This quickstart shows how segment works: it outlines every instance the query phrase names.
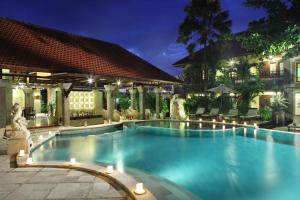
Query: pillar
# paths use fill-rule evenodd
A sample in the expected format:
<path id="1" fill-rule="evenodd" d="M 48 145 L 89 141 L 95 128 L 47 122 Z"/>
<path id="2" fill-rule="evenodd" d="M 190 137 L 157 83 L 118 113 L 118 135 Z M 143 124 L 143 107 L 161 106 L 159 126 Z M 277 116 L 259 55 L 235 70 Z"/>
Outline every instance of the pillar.
<path id="1" fill-rule="evenodd" d="M 11 119 L 12 103 L 12 89 L 11 84 L 9 80 L 1 79 L 0 80 L 0 128 L 4 128 L 11 123 Z"/>
<path id="2" fill-rule="evenodd" d="M 140 87 L 137 87 L 139 94 L 139 107 L 140 119 L 145 119 L 145 105 L 144 92 L 144 88 L 142 86 L 138 86 Z"/>
<path id="3" fill-rule="evenodd" d="M 113 100 L 112 96 L 112 92 L 115 90 L 116 86 L 112 85 L 104 85 L 105 91 L 106 91 L 107 107 L 107 118 L 108 122 L 111 122 L 112 120 L 114 108 Z"/>
<path id="4" fill-rule="evenodd" d="M 160 109 L 161 94 L 160 96 L 161 92 L 161 88 L 157 87 L 153 89 L 155 90 L 154 91 L 156 98 L 156 108 L 155 106 L 156 110 L 155 108 L 156 112 L 156 118 L 159 119 Z"/>
<path id="5" fill-rule="evenodd" d="M 94 107 L 95 105 L 94 109 L 95 115 L 100 115 L 102 114 L 103 104 L 103 92 L 97 91 L 99 90 L 93 90 L 94 96 Z"/>
<path id="6" fill-rule="evenodd" d="M 26 88 L 24 89 L 25 97 L 25 108 L 32 108 L 33 110 L 34 106 L 34 100 L 33 89 L 31 88 Z"/>
<path id="7" fill-rule="evenodd" d="M 64 109 L 62 109 L 63 113 L 62 111 L 63 117 L 63 125 L 66 126 L 70 126 L 70 112 L 69 97 L 67 96 L 65 91 L 64 90 L 63 99 L 63 104 L 62 108 Z"/>
<path id="8" fill-rule="evenodd" d="M 132 88 L 129 89 L 129 90 L 131 102 L 131 108 L 134 109 L 135 109 L 134 106 L 135 97 L 136 93 L 136 89 Z"/>
<path id="9" fill-rule="evenodd" d="M 59 123 L 60 122 L 64 119 L 62 119 L 63 113 L 62 115 L 63 111 L 63 107 L 62 109 L 63 101 L 62 90 L 59 88 L 57 88 L 56 91 L 56 102 L 55 111 L 55 115 Z"/>

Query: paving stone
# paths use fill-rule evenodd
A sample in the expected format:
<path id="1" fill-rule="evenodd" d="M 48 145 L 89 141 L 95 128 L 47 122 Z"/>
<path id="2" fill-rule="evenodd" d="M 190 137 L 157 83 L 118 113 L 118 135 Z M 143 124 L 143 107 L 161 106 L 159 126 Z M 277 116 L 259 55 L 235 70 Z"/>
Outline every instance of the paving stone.
<path id="1" fill-rule="evenodd" d="M 89 193 L 88 196 L 88 198 L 119 198 L 124 196 L 118 191 L 114 188 L 112 187 L 108 184 L 98 183 L 94 183 L 93 187 Z"/>
<path id="2" fill-rule="evenodd" d="M 84 173 L 80 171 L 70 170 L 72 171 L 68 171 L 70 172 L 66 175 L 69 176 L 80 176 Z"/>
<path id="3" fill-rule="evenodd" d="M 95 176 L 89 175 L 83 175 L 85 176 L 80 176 L 78 180 L 78 182 L 94 182 Z"/>
<path id="4" fill-rule="evenodd" d="M 23 167 L 19 168 L 16 168 L 11 171 L 18 172 L 37 172 L 41 170 L 43 168 L 29 167 Z"/>
<path id="5" fill-rule="evenodd" d="M 24 184 L 21 186 L 16 190 L 8 195 L 5 199 L 9 200 L 10 199 L 14 200 L 23 199 L 44 199 L 50 191 L 51 189 L 55 187 L 55 184 Z"/>
<path id="6" fill-rule="evenodd" d="M 63 168 L 62 168 L 44 168 L 40 171 L 45 172 L 50 172 L 63 171 L 67 172 L 71 170 Z"/>
<path id="7" fill-rule="evenodd" d="M 88 194 L 89 191 L 92 186 L 92 184 L 90 183 L 60 183 L 56 185 L 56 186 L 50 193 L 47 197 L 47 199 L 72 199 L 85 198 Z"/>

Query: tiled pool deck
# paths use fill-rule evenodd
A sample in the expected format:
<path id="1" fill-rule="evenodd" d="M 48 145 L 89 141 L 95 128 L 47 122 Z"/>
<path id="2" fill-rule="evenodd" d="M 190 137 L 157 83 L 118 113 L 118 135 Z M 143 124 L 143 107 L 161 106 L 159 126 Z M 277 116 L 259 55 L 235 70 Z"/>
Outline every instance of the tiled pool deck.
<path id="1" fill-rule="evenodd" d="M 106 180 L 94 176 L 87 173 L 71 169 L 49 168 L 40 167 L 34 168 L 11 168 L 8 157 L 6 156 L 0 156 L 0 199 L 6 200 L 7 199 L 17 200 L 26 199 L 46 199 L 50 200 L 59 199 L 89 199 L 93 200 L 97 199 L 106 200 L 125 200 L 130 199 L 124 191 Z"/>

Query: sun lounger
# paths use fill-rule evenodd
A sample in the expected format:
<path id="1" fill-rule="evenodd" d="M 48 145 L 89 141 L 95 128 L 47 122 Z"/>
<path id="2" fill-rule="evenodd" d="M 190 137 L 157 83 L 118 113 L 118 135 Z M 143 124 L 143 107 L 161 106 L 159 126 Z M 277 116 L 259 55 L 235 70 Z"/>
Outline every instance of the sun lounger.
<path id="1" fill-rule="evenodd" d="M 238 117 L 238 109 L 230 109 L 228 113 L 223 115 L 225 119 L 230 119 L 236 117 Z"/>
<path id="2" fill-rule="evenodd" d="M 189 114 L 189 117 L 195 117 L 203 115 L 205 111 L 205 108 L 201 107 L 198 107 L 196 113 L 192 114 Z"/>
<path id="3" fill-rule="evenodd" d="M 288 131 L 293 131 L 300 130 L 300 116 L 294 116 L 292 124 L 288 125 Z"/>
<path id="4" fill-rule="evenodd" d="M 219 109 L 217 108 L 212 108 L 210 112 L 211 113 L 205 114 L 201 115 L 204 117 L 214 117 L 219 115 Z"/>
<path id="5" fill-rule="evenodd" d="M 258 114 L 258 109 L 254 108 L 251 108 L 249 109 L 247 114 L 243 116 L 240 116 L 241 119 L 253 119 L 258 118 L 261 116 L 259 115 Z"/>

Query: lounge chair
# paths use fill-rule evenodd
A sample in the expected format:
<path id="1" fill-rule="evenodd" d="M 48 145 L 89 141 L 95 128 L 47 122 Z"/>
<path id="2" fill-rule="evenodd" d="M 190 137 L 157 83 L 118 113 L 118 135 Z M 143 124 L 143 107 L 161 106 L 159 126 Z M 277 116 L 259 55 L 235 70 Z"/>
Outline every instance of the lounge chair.
<path id="1" fill-rule="evenodd" d="M 236 117 L 238 117 L 238 109 L 230 109 L 228 113 L 223 115 L 225 119 L 230 119 Z"/>
<path id="2" fill-rule="evenodd" d="M 210 113 L 206 114 L 201 115 L 204 117 L 215 117 L 219 115 L 219 108 L 213 108 L 210 110 Z"/>
<path id="3" fill-rule="evenodd" d="M 198 107 L 196 113 L 194 114 L 190 114 L 187 116 L 191 117 L 195 117 L 203 115 L 205 111 L 205 108 L 201 107 Z"/>
<path id="4" fill-rule="evenodd" d="M 254 108 L 249 108 L 247 114 L 239 117 L 242 119 L 253 119 L 258 118 L 261 116 L 259 115 L 258 114 L 258 109 Z"/>
<path id="5" fill-rule="evenodd" d="M 294 116 L 292 124 L 288 125 L 288 131 L 293 131 L 300 130 L 300 116 Z"/>

